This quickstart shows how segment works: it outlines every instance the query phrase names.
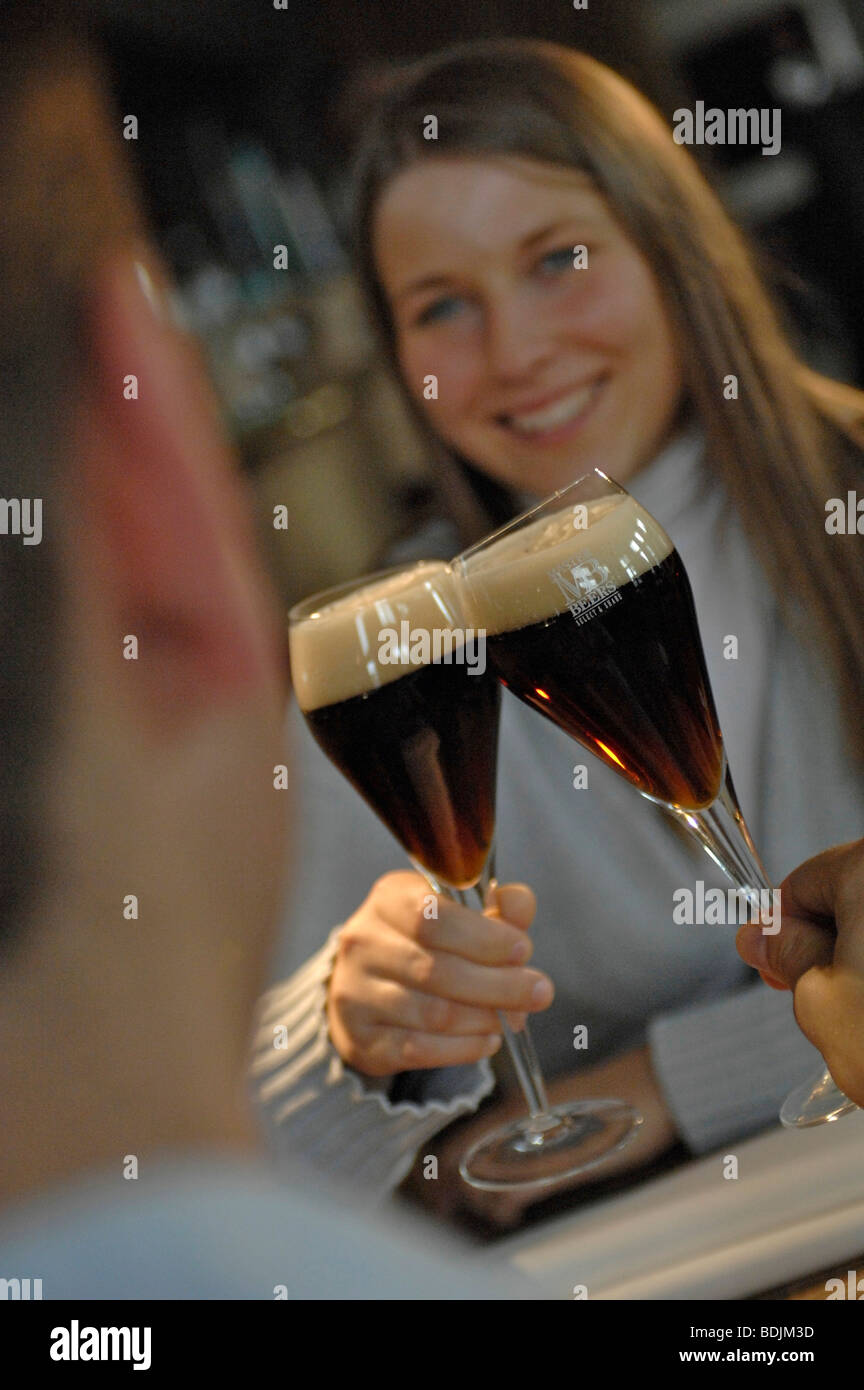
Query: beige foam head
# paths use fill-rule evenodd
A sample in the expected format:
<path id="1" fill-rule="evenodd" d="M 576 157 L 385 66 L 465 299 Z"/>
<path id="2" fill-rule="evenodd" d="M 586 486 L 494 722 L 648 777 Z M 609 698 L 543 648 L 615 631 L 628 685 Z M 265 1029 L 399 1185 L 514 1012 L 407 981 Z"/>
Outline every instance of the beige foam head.
<path id="1" fill-rule="evenodd" d="M 292 678 L 300 709 L 310 711 L 364 694 L 416 670 L 423 662 L 412 658 L 411 647 L 400 643 L 402 622 L 417 633 L 451 629 L 459 625 L 453 578 L 443 562 L 422 562 L 407 569 L 387 573 L 336 598 L 293 623 L 289 634 Z M 393 661 L 394 644 L 387 634 L 393 632 L 400 647 L 398 663 Z"/>
<path id="2" fill-rule="evenodd" d="M 490 636 L 549 619 L 568 608 L 568 598 L 588 597 L 604 584 L 620 588 L 661 562 L 673 549 L 672 542 L 659 525 L 628 493 L 615 493 L 586 502 L 581 509 L 567 504 L 559 511 L 545 514 L 504 535 L 499 541 L 467 557 L 460 567 L 464 577 L 463 604 L 467 622 L 485 628 Z"/>

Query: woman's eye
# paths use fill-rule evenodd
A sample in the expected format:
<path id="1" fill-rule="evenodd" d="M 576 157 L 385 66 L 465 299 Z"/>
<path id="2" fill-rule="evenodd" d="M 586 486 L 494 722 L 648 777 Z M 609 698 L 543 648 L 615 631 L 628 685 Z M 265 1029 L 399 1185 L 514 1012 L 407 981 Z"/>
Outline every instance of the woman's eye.
<path id="1" fill-rule="evenodd" d="M 574 268 L 574 246 L 566 246 L 548 253 L 542 257 L 538 263 L 538 269 L 545 274 L 555 274 Z"/>
<path id="2" fill-rule="evenodd" d="M 418 315 L 416 319 L 417 324 L 424 325 L 451 318 L 461 307 L 462 301 L 454 296 L 444 296 L 426 306 Z"/>

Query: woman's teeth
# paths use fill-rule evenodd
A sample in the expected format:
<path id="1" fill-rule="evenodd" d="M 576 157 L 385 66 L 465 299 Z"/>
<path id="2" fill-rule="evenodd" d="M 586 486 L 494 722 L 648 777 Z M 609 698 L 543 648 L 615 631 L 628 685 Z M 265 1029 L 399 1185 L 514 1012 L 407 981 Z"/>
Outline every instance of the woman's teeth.
<path id="1" fill-rule="evenodd" d="M 547 432 L 570 422 L 578 416 L 585 408 L 598 387 L 599 383 L 595 381 L 546 407 L 537 410 L 505 417 L 507 423 L 520 432 L 529 433 L 538 433 Z"/>

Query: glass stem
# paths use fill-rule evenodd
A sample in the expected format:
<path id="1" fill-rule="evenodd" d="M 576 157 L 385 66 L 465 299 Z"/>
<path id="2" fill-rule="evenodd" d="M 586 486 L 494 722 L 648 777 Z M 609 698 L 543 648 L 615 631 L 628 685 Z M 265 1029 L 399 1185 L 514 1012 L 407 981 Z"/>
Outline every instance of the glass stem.
<path id="1" fill-rule="evenodd" d="M 760 894 L 772 891 L 772 886 L 759 857 L 747 826 L 740 810 L 729 770 L 726 764 L 721 789 L 713 804 L 702 811 L 690 811 L 669 807 L 686 828 L 702 845 L 710 857 L 744 894 L 757 911 L 764 905 L 771 909 L 773 899 L 765 904 Z"/>
<path id="2" fill-rule="evenodd" d="M 526 1023 L 518 1034 L 512 1030 L 503 1012 L 497 1011 L 504 1037 L 532 1120 L 540 1122 L 547 1120 L 557 1125 L 558 1121 L 548 1115 L 549 1106 L 539 1061 Z M 437 892 L 464 906 L 486 908 L 494 903 L 497 886 L 494 861 L 494 849 L 490 849 L 480 878 L 474 887 L 464 890 L 453 888 L 439 881 L 414 860 L 415 866 Z"/>

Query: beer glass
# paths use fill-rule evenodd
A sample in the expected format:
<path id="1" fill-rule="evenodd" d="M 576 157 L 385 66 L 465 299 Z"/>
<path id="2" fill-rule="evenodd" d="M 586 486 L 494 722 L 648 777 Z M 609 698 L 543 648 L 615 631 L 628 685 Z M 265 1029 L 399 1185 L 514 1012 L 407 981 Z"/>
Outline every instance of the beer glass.
<path id="1" fill-rule="evenodd" d="M 393 833 L 435 892 L 481 909 L 495 901 L 493 850 L 500 684 L 486 666 L 482 637 L 458 627 L 455 581 L 447 564 L 421 561 L 415 565 L 384 571 L 318 594 L 291 609 L 290 652 L 293 683 L 299 706 L 317 743 Z M 637 1112 L 620 1101 L 600 1100 L 550 1107 L 527 1026 L 515 1034 L 500 1013 L 501 1026 L 530 1114 L 484 1137 L 463 1158 L 459 1171 L 469 1184 L 489 1191 L 548 1186 L 594 1166 L 632 1139 L 642 1121 Z"/>
<path id="2" fill-rule="evenodd" d="M 671 811 L 758 911 L 762 892 L 771 888 L 736 799 L 708 677 L 688 578 L 672 542 L 653 517 L 617 484 L 595 469 L 459 556 L 452 564 L 460 583 L 465 621 L 486 627 L 488 660 L 508 689 L 571 735 L 649 799 Z M 786 1100 L 779 1116 L 786 1126 L 803 1127 L 833 1120 L 855 1108 L 826 1072 L 815 1082 L 798 1087 Z"/>

